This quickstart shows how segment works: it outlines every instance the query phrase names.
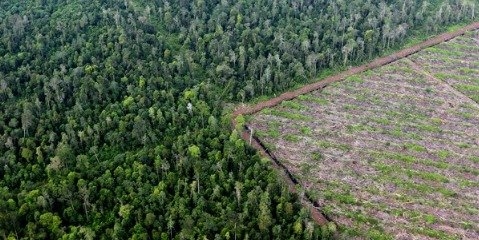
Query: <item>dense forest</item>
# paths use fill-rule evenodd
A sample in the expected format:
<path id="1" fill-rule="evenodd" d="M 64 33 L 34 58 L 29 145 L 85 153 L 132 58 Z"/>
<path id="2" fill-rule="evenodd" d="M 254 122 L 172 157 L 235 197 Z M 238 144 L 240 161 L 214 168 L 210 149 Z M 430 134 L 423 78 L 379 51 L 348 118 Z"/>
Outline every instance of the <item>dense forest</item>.
<path id="1" fill-rule="evenodd" d="M 308 213 L 271 168 L 268 161 L 263 159 L 240 138 L 238 132 L 230 127 L 228 103 L 246 101 L 265 95 L 270 95 L 313 80 L 325 72 L 371 59 L 385 50 L 402 44 L 407 37 L 432 34 L 449 24 L 474 20 L 479 4 L 464 0 L 336 0 L 247 0 L 237 1 L 135 0 L 113 1 L 48 0 L 22 1 L 0 1 L 0 161 L 0 238 L 57 239 L 173 239 L 231 239 L 308 239 L 329 238 L 335 231 L 334 225 L 320 227 L 313 223 Z"/>

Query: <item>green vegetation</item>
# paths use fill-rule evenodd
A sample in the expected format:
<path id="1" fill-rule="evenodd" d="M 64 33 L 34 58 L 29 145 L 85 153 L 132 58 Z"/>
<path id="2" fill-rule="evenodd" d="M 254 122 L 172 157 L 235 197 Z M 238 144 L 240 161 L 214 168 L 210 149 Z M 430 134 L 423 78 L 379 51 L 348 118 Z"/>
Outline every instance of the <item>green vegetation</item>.
<path id="1" fill-rule="evenodd" d="M 312 132 L 311 128 L 310 128 L 307 126 L 301 126 L 300 128 L 300 132 L 305 135 L 310 136 Z"/>
<path id="2" fill-rule="evenodd" d="M 282 111 L 274 109 L 273 109 L 269 112 L 273 115 L 279 117 L 285 118 L 291 120 L 301 120 L 305 121 L 313 119 L 309 116 L 306 116 L 300 113 L 289 111 Z"/>
<path id="3" fill-rule="evenodd" d="M 293 142 L 297 142 L 299 141 L 299 137 L 295 135 L 289 134 L 288 134 L 284 136 L 284 138 L 286 141 Z"/>
<path id="4" fill-rule="evenodd" d="M 328 101 L 325 99 L 321 97 L 317 97 L 309 95 L 302 95 L 298 96 L 298 99 L 302 101 L 307 101 L 314 102 L 319 104 L 324 105 L 328 104 Z"/>
<path id="5" fill-rule="evenodd" d="M 305 107 L 296 101 L 292 100 L 294 101 L 285 101 L 281 103 L 281 107 L 282 106 L 292 109 L 297 110 L 301 110 L 305 108 Z"/>
<path id="6" fill-rule="evenodd" d="M 344 151 L 348 151 L 352 148 L 349 145 L 340 143 L 335 143 L 327 141 L 318 141 L 317 145 L 323 148 L 335 148 Z"/>
<path id="7" fill-rule="evenodd" d="M 477 238 L 479 228 L 469 223 L 474 222 L 479 211 L 474 197 L 470 193 L 477 191 L 479 185 L 475 179 L 479 174 L 477 153 L 479 149 L 476 139 L 479 134 L 477 123 L 479 119 L 479 105 L 474 101 L 477 72 L 466 70 L 479 58 L 479 51 L 471 51 L 469 46 L 476 46 L 477 30 L 472 34 L 467 34 L 436 46 L 434 51 L 422 51 L 409 57 L 411 61 L 401 60 L 386 66 L 353 76 L 320 90 L 298 97 L 302 106 L 309 106 L 302 109 L 280 106 L 266 110 L 252 117 L 249 125 L 259 128 L 278 116 L 301 113 L 302 117 L 288 118 L 282 126 L 277 139 L 268 138 L 264 141 L 277 148 L 272 152 L 281 159 L 299 181 L 306 186 L 311 196 L 322 204 L 325 213 L 339 224 L 338 237 L 345 239 L 357 239 L 436 238 L 445 239 Z M 292 134 L 304 137 L 288 141 Z M 444 54 L 445 49 L 455 49 L 453 54 Z M 427 77 L 428 71 L 431 75 L 442 77 L 436 79 Z M 314 134 L 307 135 L 308 129 L 314 129 Z M 446 213 L 454 218 L 446 218 Z"/>
<path id="8" fill-rule="evenodd" d="M 0 237 L 10 239 L 312 239 L 333 237 L 335 226 L 320 227 L 314 224 L 298 199 L 278 178 L 266 160 L 262 159 L 240 137 L 241 128 L 231 130 L 228 102 L 236 103 L 271 95 L 370 59 L 389 49 L 400 46 L 407 37 L 432 34 L 449 24 L 470 21 L 475 7 L 467 1 L 438 0 L 434 2 L 402 0 L 381 2 L 345 1 L 185 1 L 105 0 L 101 1 L 55 0 L 21 1 L 0 1 L 0 195 Z M 292 101 L 283 106 L 298 112 L 270 112 L 286 119 L 308 121 L 313 119 L 299 112 L 307 109 L 302 102 Z M 279 137 L 279 129 L 273 125 L 266 134 Z M 290 135 L 291 142 L 302 141 L 297 135 Z M 240 128 L 249 117 L 239 117 Z M 307 128 L 301 129 L 302 134 L 310 132 Z"/>

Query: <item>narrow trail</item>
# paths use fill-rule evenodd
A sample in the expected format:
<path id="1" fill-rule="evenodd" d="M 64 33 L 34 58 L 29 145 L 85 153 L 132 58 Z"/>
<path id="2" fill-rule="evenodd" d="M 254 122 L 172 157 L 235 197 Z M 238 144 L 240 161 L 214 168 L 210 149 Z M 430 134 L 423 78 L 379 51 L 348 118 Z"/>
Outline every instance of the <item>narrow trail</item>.
<path id="1" fill-rule="evenodd" d="M 479 22 L 475 22 L 455 31 L 441 34 L 415 45 L 404 49 L 387 56 L 376 59 L 369 63 L 364 64 L 339 73 L 335 75 L 326 78 L 320 81 L 306 85 L 296 90 L 286 92 L 277 97 L 251 105 L 243 106 L 236 108 L 232 114 L 232 126 L 235 130 L 237 123 L 236 118 L 240 115 L 250 115 L 258 112 L 266 108 L 274 107 L 284 101 L 291 100 L 301 95 L 309 93 L 313 91 L 321 89 L 332 83 L 340 81 L 352 75 L 383 66 L 418 52 L 424 49 L 450 40 L 456 37 L 460 36 L 469 31 L 479 29 Z M 246 142 L 250 142 L 251 146 L 260 152 L 262 155 L 271 159 L 275 168 L 283 172 L 291 192 L 296 192 L 296 186 L 300 184 L 287 167 L 277 160 L 274 154 L 267 149 L 260 139 L 255 136 L 251 136 L 251 131 L 246 125 L 242 131 L 241 136 Z M 320 207 L 310 196 L 306 195 L 301 199 L 302 204 L 310 210 L 312 219 L 320 226 L 332 221 L 321 212 Z M 411 65 L 416 70 L 422 70 L 419 66 Z M 426 74 L 428 72 L 420 71 L 424 74 L 429 78 L 434 76 Z"/>

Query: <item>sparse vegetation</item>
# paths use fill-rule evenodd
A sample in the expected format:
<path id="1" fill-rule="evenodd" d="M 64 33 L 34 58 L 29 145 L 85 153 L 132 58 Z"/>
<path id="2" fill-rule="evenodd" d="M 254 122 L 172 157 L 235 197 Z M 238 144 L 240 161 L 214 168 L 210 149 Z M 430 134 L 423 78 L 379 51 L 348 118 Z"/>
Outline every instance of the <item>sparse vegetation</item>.
<path id="1" fill-rule="evenodd" d="M 259 129 L 265 129 L 270 121 L 279 121 L 282 125 L 279 135 L 262 137 L 264 141 L 275 146 L 274 154 L 303 181 L 315 184 L 309 185 L 316 199 L 324 208 L 324 212 L 340 224 L 340 232 L 343 237 L 356 237 L 372 239 L 393 239 L 398 237 L 417 238 L 459 239 L 464 237 L 473 239 L 479 237 L 479 226 L 472 224 L 479 221 L 479 208 L 476 197 L 472 193 L 479 191 L 478 177 L 479 173 L 479 105 L 476 100 L 479 96 L 479 72 L 470 66 L 479 66 L 479 47 L 473 42 L 479 40 L 477 34 L 469 34 L 418 53 L 393 64 L 350 77 L 341 82 L 335 83 L 319 91 L 304 95 L 254 116 L 249 124 Z"/>

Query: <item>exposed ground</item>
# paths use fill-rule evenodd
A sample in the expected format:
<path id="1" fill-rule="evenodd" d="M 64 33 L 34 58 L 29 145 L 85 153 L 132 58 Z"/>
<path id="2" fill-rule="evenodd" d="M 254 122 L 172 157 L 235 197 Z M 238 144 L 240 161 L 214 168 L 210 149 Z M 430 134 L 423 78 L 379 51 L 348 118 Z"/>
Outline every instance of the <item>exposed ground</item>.
<path id="1" fill-rule="evenodd" d="M 479 239 L 479 103 L 479 31 L 475 31 L 425 50 L 388 65 L 350 76 L 344 81 L 331 84 L 322 90 L 303 95 L 272 108 L 265 109 L 254 115 L 248 124 L 273 153 L 292 173 L 316 201 L 320 203 L 325 213 L 336 222 L 345 227 L 343 234 L 361 238 L 388 237 L 397 239 L 428 238 L 453 239 Z"/>

